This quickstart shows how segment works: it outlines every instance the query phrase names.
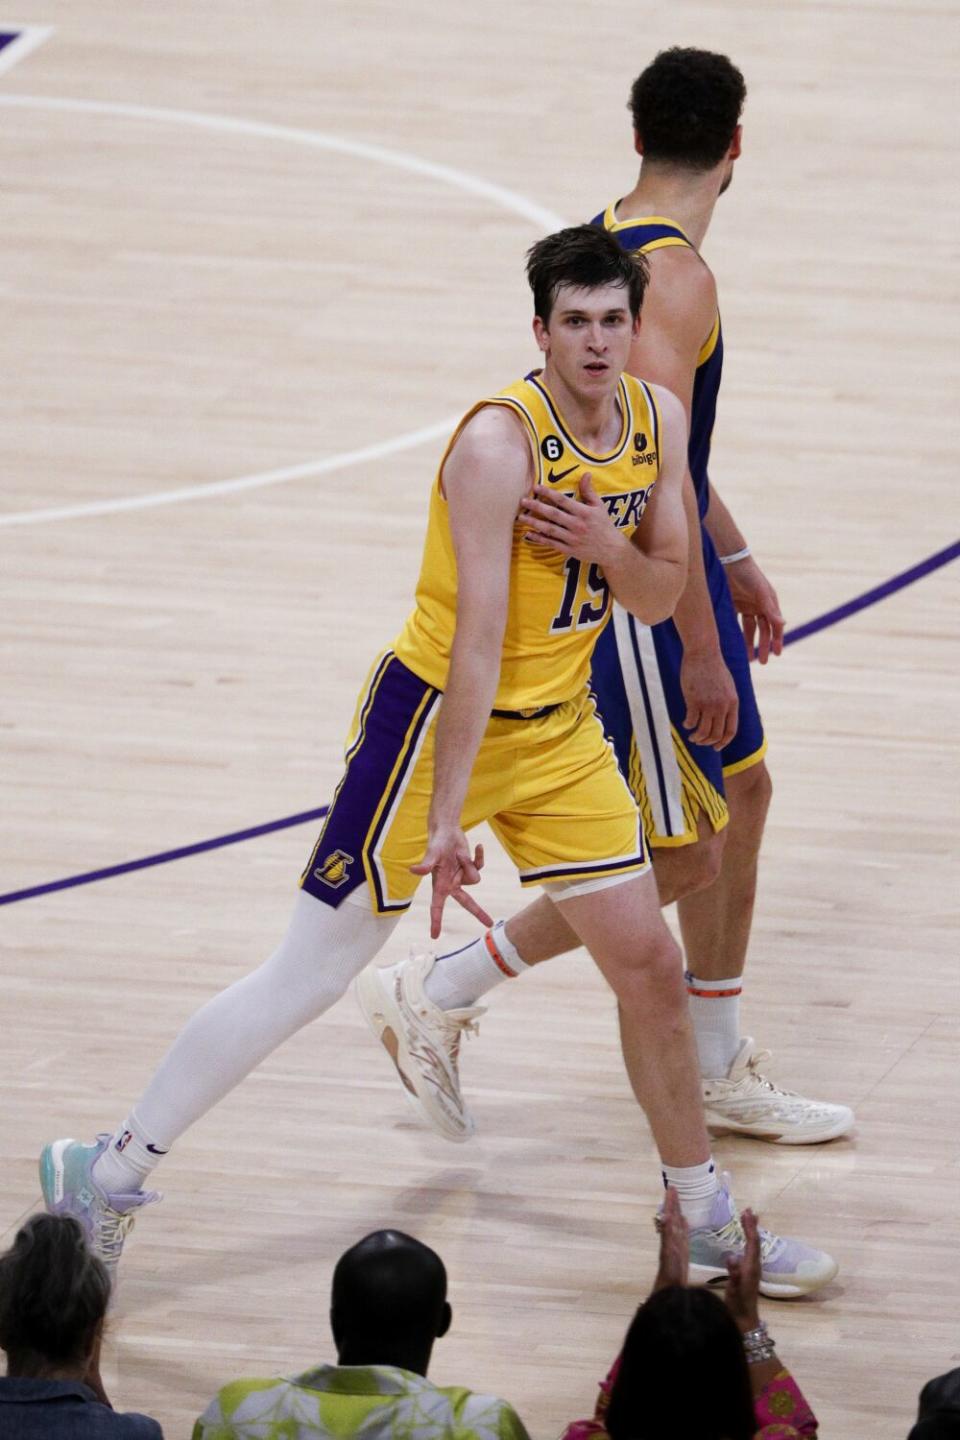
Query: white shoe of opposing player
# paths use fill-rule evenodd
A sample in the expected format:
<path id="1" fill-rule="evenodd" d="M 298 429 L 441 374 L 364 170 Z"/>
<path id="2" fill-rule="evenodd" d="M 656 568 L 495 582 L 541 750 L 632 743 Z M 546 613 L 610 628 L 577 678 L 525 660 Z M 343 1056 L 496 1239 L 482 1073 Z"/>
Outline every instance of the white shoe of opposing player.
<path id="1" fill-rule="evenodd" d="M 770 1051 L 755 1050 L 753 1039 L 745 1037 L 726 1077 L 702 1080 L 705 1117 L 710 1130 L 732 1132 L 779 1144 L 816 1144 L 847 1134 L 854 1122 L 853 1111 L 845 1106 L 812 1100 L 780 1088 L 759 1071 L 770 1058 Z"/>
<path id="2" fill-rule="evenodd" d="M 462 1036 L 477 1033 L 477 1019 L 486 1012 L 484 1006 L 443 1011 L 426 996 L 423 986 L 436 960 L 430 954 L 416 956 L 389 968 L 368 967 L 355 982 L 355 993 L 363 1015 L 394 1063 L 407 1095 L 418 1112 L 437 1133 L 454 1142 L 465 1142 L 475 1133 L 475 1124 L 464 1103 L 460 1090 L 458 1063 Z"/>

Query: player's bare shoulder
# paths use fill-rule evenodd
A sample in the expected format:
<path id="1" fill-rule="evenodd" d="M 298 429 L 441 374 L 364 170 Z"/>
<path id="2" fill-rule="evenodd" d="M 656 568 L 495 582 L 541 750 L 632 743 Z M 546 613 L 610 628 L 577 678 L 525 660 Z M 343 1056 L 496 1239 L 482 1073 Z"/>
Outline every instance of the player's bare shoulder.
<path id="1" fill-rule="evenodd" d="M 675 326 L 691 325 L 696 329 L 710 328 L 717 310 L 717 287 L 712 271 L 696 250 L 686 246 L 670 246 L 647 256 L 650 275 L 650 283 L 644 303 L 644 317 L 655 311 L 659 322 Z"/>
<path id="2" fill-rule="evenodd" d="M 509 489 L 520 495 L 531 483 L 533 468 L 530 442 L 520 419 L 508 408 L 499 404 L 485 404 L 466 420 L 450 450 L 444 466 L 443 478 L 445 489 L 462 479 L 469 479 L 470 483 Z"/>

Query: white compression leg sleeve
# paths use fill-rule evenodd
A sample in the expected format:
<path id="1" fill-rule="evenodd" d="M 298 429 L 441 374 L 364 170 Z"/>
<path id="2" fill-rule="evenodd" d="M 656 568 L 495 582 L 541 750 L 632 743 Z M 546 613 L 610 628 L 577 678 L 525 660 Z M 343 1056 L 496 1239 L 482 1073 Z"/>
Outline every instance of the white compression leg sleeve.
<path id="1" fill-rule="evenodd" d="M 348 896 L 336 910 L 303 891 L 299 892 L 290 925 L 278 949 L 260 967 L 205 1004 L 186 1024 L 160 1065 L 130 1117 L 135 1138 L 140 1135 L 163 1152 L 288 1037 L 331 1007 L 390 937 L 399 916 L 378 917 L 372 912 L 365 888 Z M 136 1177 L 122 1173 L 125 1168 L 142 1169 L 112 1145 L 96 1164 L 94 1178 L 108 1190 L 124 1189 Z"/>

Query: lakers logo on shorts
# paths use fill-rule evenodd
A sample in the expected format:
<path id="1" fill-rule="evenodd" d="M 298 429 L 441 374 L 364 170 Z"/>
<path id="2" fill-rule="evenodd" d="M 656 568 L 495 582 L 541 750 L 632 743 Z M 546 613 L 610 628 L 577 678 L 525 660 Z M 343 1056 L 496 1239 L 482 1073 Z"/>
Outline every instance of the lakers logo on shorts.
<path id="1" fill-rule="evenodd" d="M 314 877 L 335 890 L 346 883 L 349 877 L 348 868 L 354 861 L 354 857 L 341 850 L 337 849 L 325 858 L 321 866 L 314 869 Z"/>

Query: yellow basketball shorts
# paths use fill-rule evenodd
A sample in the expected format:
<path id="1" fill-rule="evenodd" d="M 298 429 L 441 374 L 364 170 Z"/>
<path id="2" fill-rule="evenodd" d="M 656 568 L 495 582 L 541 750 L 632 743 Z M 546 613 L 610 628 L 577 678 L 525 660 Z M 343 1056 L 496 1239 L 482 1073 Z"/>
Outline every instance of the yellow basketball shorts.
<path id="1" fill-rule="evenodd" d="M 606 740 L 592 697 L 585 693 L 537 718 L 491 717 L 475 761 L 461 819 L 465 831 L 486 820 L 518 869 L 523 886 L 585 881 L 645 870 L 648 864 L 637 805 L 619 769 L 611 744 Z M 352 890 L 367 882 L 375 913 L 387 914 L 408 908 L 421 878 L 409 872 L 425 853 L 433 777 L 435 723 L 442 696 L 388 651 L 375 665 L 361 694 L 346 749 L 345 769 L 319 837 L 300 881 L 303 889 L 335 908 Z"/>

